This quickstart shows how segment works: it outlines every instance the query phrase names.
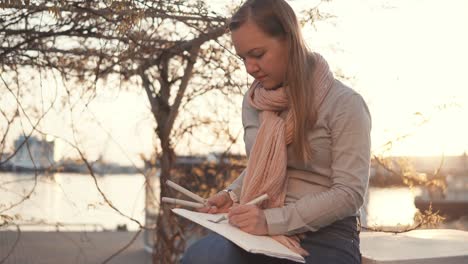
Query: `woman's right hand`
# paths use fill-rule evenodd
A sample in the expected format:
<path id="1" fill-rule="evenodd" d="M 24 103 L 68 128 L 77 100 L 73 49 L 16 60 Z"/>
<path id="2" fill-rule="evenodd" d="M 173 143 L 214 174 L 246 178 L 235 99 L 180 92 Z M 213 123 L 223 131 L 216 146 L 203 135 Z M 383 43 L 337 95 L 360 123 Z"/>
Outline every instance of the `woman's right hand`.
<path id="1" fill-rule="evenodd" d="M 214 195 L 208 199 L 205 207 L 197 209 L 198 212 L 208 213 L 212 214 L 221 213 L 227 213 L 229 208 L 233 205 L 233 202 L 230 197 L 228 193 L 224 191 L 221 191 Z"/>

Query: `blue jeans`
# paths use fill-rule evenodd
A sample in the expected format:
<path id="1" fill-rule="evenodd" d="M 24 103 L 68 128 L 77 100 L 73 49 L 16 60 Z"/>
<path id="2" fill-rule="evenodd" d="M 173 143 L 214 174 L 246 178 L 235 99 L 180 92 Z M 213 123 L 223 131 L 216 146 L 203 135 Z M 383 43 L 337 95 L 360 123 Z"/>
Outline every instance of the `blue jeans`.
<path id="1" fill-rule="evenodd" d="M 361 264 L 361 258 L 359 244 L 359 230 L 357 217 L 353 216 L 336 222 L 315 232 L 307 232 L 305 238 L 301 240 L 301 246 L 310 253 L 305 259 L 307 264 L 336 264 Z M 182 264 L 216 264 L 253 263 L 258 264 L 262 263 L 275 264 L 292 264 L 297 263 L 292 261 L 270 257 L 260 254 L 249 253 L 223 237 L 215 233 L 211 233 L 198 241 L 188 248 L 182 259 Z"/>

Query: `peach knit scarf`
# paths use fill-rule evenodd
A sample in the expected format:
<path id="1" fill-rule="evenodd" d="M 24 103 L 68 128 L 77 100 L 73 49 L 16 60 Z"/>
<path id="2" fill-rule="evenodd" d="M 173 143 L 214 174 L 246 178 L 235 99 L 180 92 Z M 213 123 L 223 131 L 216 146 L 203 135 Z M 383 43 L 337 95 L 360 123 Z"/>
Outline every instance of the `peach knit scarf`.
<path id="1" fill-rule="evenodd" d="M 246 174 L 243 182 L 240 203 L 244 204 L 264 193 L 268 194 L 270 198 L 261 205 L 262 208 L 274 208 L 284 206 L 287 184 L 287 145 L 292 142 L 293 136 L 294 123 L 291 112 L 288 112 L 285 118 L 280 116 L 281 112 L 287 110 L 289 105 L 284 86 L 274 90 L 264 89 L 259 83 L 255 82 L 249 90 L 249 103 L 255 108 L 261 111 L 260 118 L 261 124 L 249 157 Z M 317 108 L 321 103 L 335 80 L 333 75 L 330 71 L 327 63 L 320 54 L 313 53 L 315 61 L 312 84 L 315 91 L 314 103 Z M 275 239 L 294 251 L 306 256 L 307 252 L 300 247 L 298 236 L 271 236 Z"/>

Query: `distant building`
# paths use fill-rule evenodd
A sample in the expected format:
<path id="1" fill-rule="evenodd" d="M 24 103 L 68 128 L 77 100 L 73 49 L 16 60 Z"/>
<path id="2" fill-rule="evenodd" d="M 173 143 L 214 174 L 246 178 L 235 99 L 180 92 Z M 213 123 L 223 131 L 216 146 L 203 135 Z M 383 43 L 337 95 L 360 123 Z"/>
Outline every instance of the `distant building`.
<path id="1" fill-rule="evenodd" d="M 48 168 L 54 165 L 54 141 L 41 140 L 37 138 L 32 136 L 28 138 L 26 143 L 26 136 L 21 136 L 14 142 L 15 150 L 18 150 L 12 160 L 12 165 L 13 169 L 25 169 L 30 170 L 39 169 L 39 170 Z"/>
<path id="2" fill-rule="evenodd" d="M 444 173 L 463 173 L 467 171 L 468 167 L 468 161 L 467 157 L 466 152 L 459 156 L 442 156 L 416 157 L 412 157 L 409 159 L 412 163 L 415 168 L 420 171 L 432 171 L 440 169 Z"/>
<path id="3" fill-rule="evenodd" d="M 468 157 L 466 152 L 459 156 L 421 156 L 399 157 L 392 157 L 384 158 L 388 163 L 387 165 L 391 167 L 397 171 L 399 171 L 401 166 L 400 162 L 404 160 L 403 164 L 411 165 L 417 172 L 431 173 L 439 169 L 441 173 L 448 174 L 461 174 L 468 175 Z M 379 175 L 390 176 L 393 174 L 375 160 L 372 160 L 371 167 L 371 176 Z"/>

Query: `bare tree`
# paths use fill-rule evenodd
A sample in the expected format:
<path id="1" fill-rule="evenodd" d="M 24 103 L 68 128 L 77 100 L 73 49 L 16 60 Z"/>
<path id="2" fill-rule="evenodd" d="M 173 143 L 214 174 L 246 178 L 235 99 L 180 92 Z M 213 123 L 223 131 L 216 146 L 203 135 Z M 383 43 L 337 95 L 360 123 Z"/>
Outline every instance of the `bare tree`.
<path id="1" fill-rule="evenodd" d="M 70 100 L 73 96 L 90 101 L 96 96 L 99 82 L 112 78 L 120 80 L 118 87 L 105 86 L 105 89 L 123 89 L 124 85 L 144 89 L 156 124 L 154 131 L 157 137 L 154 153 L 159 165 L 160 196 L 166 196 L 169 192 L 163 183 L 177 174 L 173 169 L 176 155 L 174 149 L 180 138 L 193 132 L 195 128 L 211 124 L 216 130 L 216 135 L 226 138 L 232 145 L 237 141 L 239 134 L 226 129 L 227 119 L 214 120 L 192 114 L 194 120 L 181 120 L 179 113 L 190 116 L 190 103 L 204 95 L 215 94 L 227 103 L 237 103 L 234 95 L 240 95 L 246 78 L 239 78 L 240 61 L 231 52 L 230 43 L 224 35 L 226 31 L 226 18 L 211 11 L 203 0 L 181 1 L 146 0 L 96 1 L 45 1 L 2 1 L 0 12 L 0 38 L 2 42 L 0 49 L 1 75 L 5 78 L 4 85 L 9 86 L 8 78 L 18 78 L 18 71 L 29 69 L 39 71 L 59 73 L 64 81 L 72 85 L 65 87 L 67 96 L 62 103 L 73 110 L 75 103 Z M 166 207 L 160 206 L 157 214 L 154 263 L 174 263 L 184 248 L 183 231 Z M 330 18 L 329 14 L 319 13 L 318 6 L 304 13 L 302 24 Z M 68 142 L 80 155 L 94 178 L 94 173 L 85 154 L 76 142 Z M 160 197 L 151 196 L 153 177 L 147 177 L 149 201 L 156 204 Z M 195 183 L 197 173 L 192 171 L 177 178 L 187 184 L 191 174 Z M 31 131 L 42 132 L 39 128 L 31 124 Z M 22 86 L 17 85 L 17 94 L 24 93 Z M 202 169 L 205 174 L 212 170 L 209 166 Z M 199 191 L 209 194 L 210 190 L 203 189 Z M 140 228 L 149 228 L 139 223 Z M 153 167 L 157 162 L 149 162 Z M 112 207 L 119 213 L 118 208 Z M 106 201 L 105 195 L 100 191 Z"/>
<path id="2" fill-rule="evenodd" d="M 239 81 L 232 77 L 240 67 L 237 57 L 225 54 L 230 51 L 229 44 L 223 37 L 226 31 L 225 18 L 210 11 L 203 1 L 125 1 L 36 1 L 32 2 L 8 1 L 2 4 L 0 24 L 0 35 L 2 39 L 0 54 L 2 76 L 15 76 L 18 70 L 29 69 L 58 72 L 64 81 L 81 85 L 79 89 L 66 89 L 69 95 L 74 94 L 92 99 L 96 93 L 98 81 L 117 77 L 121 83 L 127 83 L 145 90 L 156 125 L 155 132 L 159 141 L 155 152 L 159 160 L 160 182 L 163 183 L 170 178 L 175 156 L 173 137 L 183 131 L 207 123 L 198 121 L 181 124 L 180 129 L 174 129 L 180 110 L 198 96 L 215 91 L 224 95 L 240 94 Z M 160 207 L 161 211 L 158 215 L 157 240 L 155 244 L 155 262 L 168 263 L 176 261 L 176 257 L 183 249 L 183 242 L 173 247 L 180 231 L 175 225 L 176 221 L 169 220 L 170 214 L 165 207 Z M 165 185 L 161 184 L 160 196 L 165 196 L 167 192 Z M 88 165 L 85 156 L 81 156 Z M 153 197 L 155 201 L 160 199 Z"/>

